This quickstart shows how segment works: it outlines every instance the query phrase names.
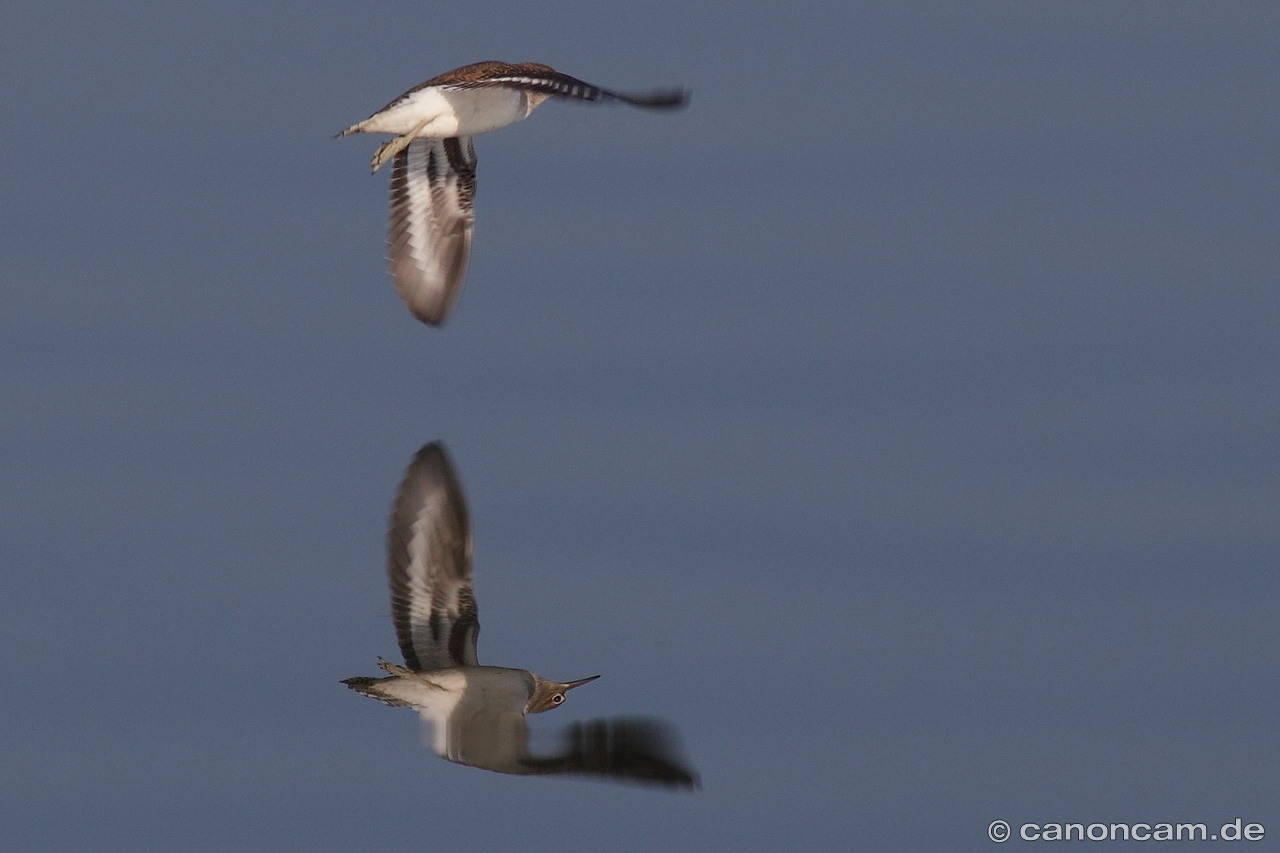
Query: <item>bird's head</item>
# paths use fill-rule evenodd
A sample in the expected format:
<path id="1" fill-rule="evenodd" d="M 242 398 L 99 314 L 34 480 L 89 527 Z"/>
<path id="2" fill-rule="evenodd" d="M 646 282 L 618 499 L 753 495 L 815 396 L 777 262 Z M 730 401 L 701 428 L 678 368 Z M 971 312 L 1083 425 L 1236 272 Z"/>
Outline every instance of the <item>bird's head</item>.
<path id="1" fill-rule="evenodd" d="M 566 683 L 553 682 L 535 675 L 535 689 L 525 708 L 525 714 L 544 712 L 558 706 L 564 702 L 568 690 L 595 680 L 601 676 L 594 676 Z"/>

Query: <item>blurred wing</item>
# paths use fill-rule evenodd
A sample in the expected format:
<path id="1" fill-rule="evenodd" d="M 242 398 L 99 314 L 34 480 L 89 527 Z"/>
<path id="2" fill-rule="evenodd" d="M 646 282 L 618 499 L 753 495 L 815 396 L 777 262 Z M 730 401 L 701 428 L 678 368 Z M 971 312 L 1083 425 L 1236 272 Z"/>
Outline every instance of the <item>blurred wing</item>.
<path id="1" fill-rule="evenodd" d="M 388 569 L 393 617 L 399 644 L 408 668 L 417 671 L 477 665 L 476 642 L 479 630 L 478 615 L 472 588 L 472 543 L 465 499 L 459 479 L 439 442 L 423 446 L 407 469 L 392 512 L 388 534 Z"/>
<path id="2" fill-rule="evenodd" d="M 473 230 L 476 158 L 470 137 L 439 139 L 416 138 L 394 158 L 390 187 L 390 221 L 388 237 L 388 255 L 393 282 L 406 306 L 422 323 L 441 324 L 459 295 L 465 279 Z"/>
<path id="3" fill-rule="evenodd" d="M 561 754 L 545 757 L 527 756 L 521 761 L 524 773 L 543 775 L 581 775 L 692 789 L 698 787 L 700 781 L 680 753 L 675 732 L 669 725 L 658 720 L 639 718 L 614 718 L 575 723 L 565 730 Z"/>

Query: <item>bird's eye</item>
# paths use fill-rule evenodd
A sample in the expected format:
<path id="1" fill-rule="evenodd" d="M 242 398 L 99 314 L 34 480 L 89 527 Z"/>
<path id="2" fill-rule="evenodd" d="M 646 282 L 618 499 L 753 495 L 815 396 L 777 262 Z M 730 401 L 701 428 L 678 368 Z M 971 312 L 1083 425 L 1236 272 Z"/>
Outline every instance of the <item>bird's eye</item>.
<path id="1" fill-rule="evenodd" d="M 557 693 L 552 696 L 552 702 L 556 705 L 560 704 L 564 701 L 565 697 L 562 693 Z"/>

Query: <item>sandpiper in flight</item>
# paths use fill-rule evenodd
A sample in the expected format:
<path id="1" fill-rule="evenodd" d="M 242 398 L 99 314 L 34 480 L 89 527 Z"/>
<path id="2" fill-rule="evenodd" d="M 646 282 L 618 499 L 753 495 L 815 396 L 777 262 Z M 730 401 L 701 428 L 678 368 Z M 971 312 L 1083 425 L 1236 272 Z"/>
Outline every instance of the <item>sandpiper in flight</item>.
<path id="1" fill-rule="evenodd" d="M 626 779 L 675 787 L 695 787 L 697 778 L 680 762 L 665 726 L 656 720 L 625 718 L 576 723 L 566 733 L 566 747 L 557 755 L 541 756 L 531 753 L 525 715 L 549 710 L 563 703 L 568 691 L 599 676 L 564 683 L 551 681 L 526 670 L 479 665 L 475 651 L 479 625 L 472 584 L 470 527 L 462 486 L 440 443 L 423 446 L 407 469 L 392 512 L 388 536 L 388 571 L 394 624 L 406 667 L 379 659 L 387 678 L 347 678 L 344 683 L 361 693 L 391 705 L 413 707 L 431 730 L 433 751 L 450 761 L 503 773 L 522 775 L 576 774 Z"/>
<path id="2" fill-rule="evenodd" d="M 671 108 L 685 105 L 689 93 L 682 89 L 667 89 L 644 94 L 621 94 L 602 89 L 535 63 L 510 64 L 487 60 L 438 75 L 403 94 L 369 118 L 342 131 L 338 137 L 360 132 L 395 134 L 375 154 L 371 165 L 374 171 L 393 158 L 388 246 L 391 274 L 399 294 L 412 313 L 425 324 L 442 324 L 457 298 L 466 274 L 473 226 L 476 158 L 470 137 L 522 121 L 541 103 L 551 97 L 592 101 L 612 100 L 648 108 Z"/>

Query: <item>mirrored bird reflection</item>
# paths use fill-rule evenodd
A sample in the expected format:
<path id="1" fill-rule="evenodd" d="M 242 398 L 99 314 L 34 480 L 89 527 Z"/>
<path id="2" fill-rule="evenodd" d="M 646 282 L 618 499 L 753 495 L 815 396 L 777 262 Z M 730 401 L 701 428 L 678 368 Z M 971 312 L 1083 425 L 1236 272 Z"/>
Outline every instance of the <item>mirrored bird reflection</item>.
<path id="1" fill-rule="evenodd" d="M 561 750 L 544 756 L 532 753 L 526 715 L 553 709 L 564 702 L 569 691 L 600 676 L 565 682 L 550 681 L 528 670 L 479 665 L 476 650 L 479 625 L 472 580 L 472 543 L 468 514 L 461 483 L 440 442 L 424 445 L 405 472 L 393 509 L 388 530 L 388 568 L 393 619 L 405 666 L 379 659 L 386 678 L 356 677 L 343 681 L 352 689 L 390 705 L 414 708 L 430 730 L 430 744 L 437 754 L 453 762 L 502 773 L 522 775 L 579 775 L 628 780 L 671 787 L 696 788 L 697 777 L 678 752 L 674 729 L 659 720 L 626 717 L 575 723 L 563 730 Z"/>

